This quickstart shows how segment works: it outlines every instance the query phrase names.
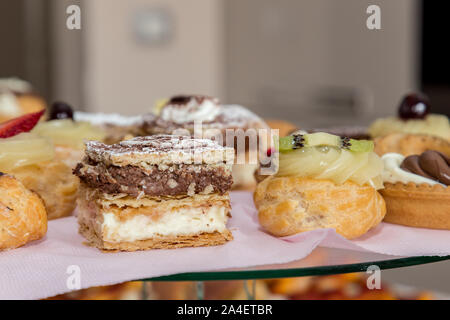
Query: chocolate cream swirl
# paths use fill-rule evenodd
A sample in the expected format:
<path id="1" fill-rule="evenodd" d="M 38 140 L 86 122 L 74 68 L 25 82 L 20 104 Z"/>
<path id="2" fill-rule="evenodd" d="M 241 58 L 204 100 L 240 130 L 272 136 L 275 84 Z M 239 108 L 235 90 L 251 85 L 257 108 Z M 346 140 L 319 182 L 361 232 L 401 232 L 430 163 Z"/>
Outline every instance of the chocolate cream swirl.
<path id="1" fill-rule="evenodd" d="M 406 157 L 401 164 L 401 169 L 421 176 L 430 179 L 434 180 L 447 186 L 450 185 L 450 158 L 440 152 L 434 151 L 426 151 L 420 155 L 414 155 Z"/>

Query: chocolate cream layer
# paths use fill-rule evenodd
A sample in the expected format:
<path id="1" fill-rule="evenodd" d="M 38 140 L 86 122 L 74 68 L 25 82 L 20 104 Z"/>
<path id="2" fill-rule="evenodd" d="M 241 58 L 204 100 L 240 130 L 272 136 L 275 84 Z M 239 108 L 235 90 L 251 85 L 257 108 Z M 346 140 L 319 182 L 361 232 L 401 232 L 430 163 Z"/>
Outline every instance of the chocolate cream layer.
<path id="1" fill-rule="evenodd" d="M 91 159 L 87 158 L 74 169 L 74 174 L 80 178 L 81 182 L 92 188 L 96 189 L 103 193 L 110 194 L 126 194 L 136 197 L 140 195 L 155 196 L 170 196 L 217 193 L 222 194 L 226 193 L 231 187 L 232 181 L 231 171 L 223 164 L 211 165 L 182 164 L 164 165 L 150 165 L 145 168 L 131 165 L 123 166 L 106 165 L 101 162 L 96 162 Z"/>

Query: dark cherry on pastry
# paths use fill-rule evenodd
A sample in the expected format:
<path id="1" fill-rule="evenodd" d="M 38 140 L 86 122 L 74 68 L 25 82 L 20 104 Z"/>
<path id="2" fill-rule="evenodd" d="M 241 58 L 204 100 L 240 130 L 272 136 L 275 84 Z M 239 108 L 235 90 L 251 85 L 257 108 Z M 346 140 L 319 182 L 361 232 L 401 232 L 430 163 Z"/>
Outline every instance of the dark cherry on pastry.
<path id="1" fill-rule="evenodd" d="M 400 118 L 405 120 L 412 119 L 424 119 L 430 110 L 430 103 L 428 98 L 426 95 L 418 93 L 412 93 L 405 96 L 402 101 L 400 105 L 398 110 L 398 114 Z"/>
<path id="2" fill-rule="evenodd" d="M 49 120 L 71 119 L 73 120 L 73 111 L 72 107 L 68 104 L 64 102 L 54 102 L 51 107 Z"/>
<path id="3" fill-rule="evenodd" d="M 446 185 L 450 185 L 450 158 L 440 152 L 428 150 L 420 155 L 416 155 L 410 156 L 405 158 L 401 165 L 401 168 L 406 171 L 437 181 L 441 183 Z"/>

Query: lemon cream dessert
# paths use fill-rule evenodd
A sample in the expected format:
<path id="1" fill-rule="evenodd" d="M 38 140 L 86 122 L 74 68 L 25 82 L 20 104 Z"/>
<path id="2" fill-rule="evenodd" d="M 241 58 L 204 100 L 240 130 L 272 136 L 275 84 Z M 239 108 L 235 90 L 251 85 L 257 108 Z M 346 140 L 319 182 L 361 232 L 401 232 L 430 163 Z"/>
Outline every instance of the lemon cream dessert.
<path id="1" fill-rule="evenodd" d="M 373 151 L 374 146 L 372 141 L 345 138 L 321 132 L 308 134 L 297 134 L 279 139 L 279 164 L 277 173 L 261 181 L 257 186 L 254 197 L 256 206 L 259 212 L 259 220 L 264 229 L 275 236 L 287 236 L 302 232 L 318 229 L 329 228 L 335 229 L 337 233 L 347 238 L 354 238 L 359 237 L 378 224 L 384 217 L 386 210 L 383 199 L 377 190 L 383 188 L 382 178 L 383 162 Z"/>

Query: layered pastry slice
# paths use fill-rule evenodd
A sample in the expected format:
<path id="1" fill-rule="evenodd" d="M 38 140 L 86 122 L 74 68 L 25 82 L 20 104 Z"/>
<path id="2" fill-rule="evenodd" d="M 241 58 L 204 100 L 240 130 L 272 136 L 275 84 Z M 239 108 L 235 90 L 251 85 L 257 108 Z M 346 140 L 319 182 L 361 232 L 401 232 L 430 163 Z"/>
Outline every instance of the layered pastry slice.
<path id="1" fill-rule="evenodd" d="M 174 248 L 219 245 L 232 239 L 232 235 L 226 227 L 231 208 L 228 192 L 232 184 L 231 168 L 234 158 L 234 149 L 220 146 L 212 140 L 198 139 L 182 136 L 157 135 L 148 137 L 141 137 L 111 145 L 91 141 L 86 143 L 86 155 L 82 163 L 79 163 L 74 172 L 81 180 L 81 189 L 79 197 L 79 231 L 93 245 L 104 250 L 115 250 L 130 251 L 163 248 Z"/>

